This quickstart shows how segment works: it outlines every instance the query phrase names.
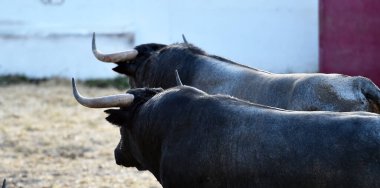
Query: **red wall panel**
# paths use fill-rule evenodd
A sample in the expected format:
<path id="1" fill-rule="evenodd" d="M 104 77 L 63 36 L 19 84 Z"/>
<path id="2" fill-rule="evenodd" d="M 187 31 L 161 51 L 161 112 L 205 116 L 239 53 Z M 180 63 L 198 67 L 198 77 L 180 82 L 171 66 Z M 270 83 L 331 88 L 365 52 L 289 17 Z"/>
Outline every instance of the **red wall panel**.
<path id="1" fill-rule="evenodd" d="M 359 75 L 367 77 L 374 81 L 379 87 L 380 83 L 380 0 L 320 0 L 320 55 L 319 60 L 320 72 L 329 73 L 340 73 L 350 75 Z"/>

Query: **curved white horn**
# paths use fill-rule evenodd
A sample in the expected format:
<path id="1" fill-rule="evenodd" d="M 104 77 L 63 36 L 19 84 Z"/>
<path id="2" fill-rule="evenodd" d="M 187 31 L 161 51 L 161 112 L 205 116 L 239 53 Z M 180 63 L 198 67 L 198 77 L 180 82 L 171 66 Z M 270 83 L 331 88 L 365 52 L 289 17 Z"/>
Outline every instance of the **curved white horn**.
<path id="1" fill-rule="evenodd" d="M 135 58 L 138 55 L 138 51 L 134 49 L 122 52 L 113 53 L 109 54 L 103 54 L 96 49 L 95 32 L 93 33 L 92 44 L 92 51 L 95 57 L 99 60 L 105 62 L 109 62 L 114 63 L 122 61 L 131 60 Z"/>
<path id="2" fill-rule="evenodd" d="M 120 94 L 107 96 L 91 98 L 83 97 L 77 90 L 75 80 L 76 79 L 72 78 L 72 82 L 73 94 L 75 98 L 81 105 L 91 108 L 100 108 L 121 107 L 126 107 L 130 105 L 133 101 L 135 97 L 131 94 Z"/>

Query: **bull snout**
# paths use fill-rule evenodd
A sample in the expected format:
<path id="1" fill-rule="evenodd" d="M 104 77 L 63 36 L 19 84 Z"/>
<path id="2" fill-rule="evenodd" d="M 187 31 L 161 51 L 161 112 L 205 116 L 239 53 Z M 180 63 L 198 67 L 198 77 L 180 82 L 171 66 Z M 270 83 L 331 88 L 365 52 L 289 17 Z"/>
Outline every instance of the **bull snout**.
<path id="1" fill-rule="evenodd" d="M 116 164 L 119 165 L 129 167 L 125 165 L 128 163 L 126 163 L 124 158 L 120 150 L 116 148 L 114 151 L 114 155 Z"/>
<path id="2" fill-rule="evenodd" d="M 140 170 L 141 168 L 141 166 L 137 161 L 129 152 L 122 149 L 122 147 L 120 147 L 120 142 L 116 148 L 115 147 L 114 154 L 116 164 L 121 166 L 128 167 L 135 167 Z"/>

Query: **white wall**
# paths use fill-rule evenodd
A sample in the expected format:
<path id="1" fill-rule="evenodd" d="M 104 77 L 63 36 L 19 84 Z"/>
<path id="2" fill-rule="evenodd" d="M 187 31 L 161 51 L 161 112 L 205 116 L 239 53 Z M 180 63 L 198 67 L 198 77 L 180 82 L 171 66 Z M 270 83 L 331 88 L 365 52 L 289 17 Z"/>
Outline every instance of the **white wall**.
<path id="1" fill-rule="evenodd" d="M 244 0 L 240 1 L 228 0 L 191 0 L 184 1 L 166 0 L 157 2 L 153 0 L 135 0 L 137 12 L 150 12 L 150 14 L 135 17 L 137 44 L 155 41 L 170 43 L 181 41 L 181 33 L 185 34 L 189 42 L 193 43 L 210 53 L 226 57 L 243 64 L 270 71 L 277 72 L 316 72 L 318 68 L 318 0 Z M 146 7 L 148 4 L 153 6 Z"/>
<path id="2" fill-rule="evenodd" d="M 95 77 L 109 77 L 117 75 L 110 69 L 114 66 L 100 63 L 93 57 L 91 50 L 91 40 L 92 32 L 97 32 L 98 36 L 98 45 L 101 50 L 106 51 L 115 51 L 133 47 L 133 38 L 132 13 L 127 11 L 128 2 L 123 0 L 93 0 L 89 1 L 85 0 L 66 0 L 61 6 L 53 5 L 45 5 L 38 0 L 31 1 L 17 0 L 1 0 L 0 6 L 0 74 L 20 73 L 35 77 L 55 76 L 84 78 Z"/>
<path id="3" fill-rule="evenodd" d="M 98 48 L 104 51 L 117 51 L 140 44 L 150 42 L 169 43 L 180 42 L 182 33 L 186 35 L 188 41 L 202 48 L 208 52 L 225 57 L 243 64 L 274 72 L 310 72 L 317 71 L 318 65 L 318 0 L 307 1 L 301 0 L 246 0 L 240 1 L 224 0 L 186 0 L 182 1 L 168 0 L 94 0 L 90 1 L 82 0 L 66 0 L 61 6 L 45 5 L 39 1 L 1 0 L 0 7 L 0 74 L 11 73 L 23 73 L 32 76 L 96 77 L 108 77 L 116 75 L 110 70 L 113 66 L 100 63 L 92 56 L 90 48 L 90 36 L 93 31 L 99 33 Z M 135 35 L 135 43 L 132 42 Z"/>

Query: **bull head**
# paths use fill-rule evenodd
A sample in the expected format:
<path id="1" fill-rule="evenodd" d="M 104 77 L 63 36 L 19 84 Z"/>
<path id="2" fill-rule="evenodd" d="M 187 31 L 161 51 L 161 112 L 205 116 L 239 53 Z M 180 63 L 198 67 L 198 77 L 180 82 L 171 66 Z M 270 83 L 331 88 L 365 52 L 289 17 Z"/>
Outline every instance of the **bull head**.
<path id="1" fill-rule="evenodd" d="M 121 165 L 127 167 L 135 167 L 140 170 L 146 170 L 146 168 L 142 166 L 138 159 L 142 157 L 135 153 L 139 153 L 136 149 L 136 145 L 133 140 L 130 136 L 129 129 L 131 129 L 133 122 L 131 121 L 136 113 L 136 110 L 143 104 L 155 95 L 163 91 L 161 88 L 148 88 L 134 89 L 127 91 L 130 93 L 122 94 L 112 95 L 101 97 L 90 98 L 84 97 L 79 93 L 76 86 L 75 80 L 73 77 L 72 82 L 73 94 L 76 100 L 82 105 L 86 107 L 93 108 L 101 108 L 120 107 L 120 109 L 109 109 L 105 111 L 109 115 L 106 120 L 115 125 L 120 127 L 120 132 L 121 138 L 119 143 L 115 149 L 114 152 L 116 164 Z"/>

